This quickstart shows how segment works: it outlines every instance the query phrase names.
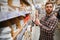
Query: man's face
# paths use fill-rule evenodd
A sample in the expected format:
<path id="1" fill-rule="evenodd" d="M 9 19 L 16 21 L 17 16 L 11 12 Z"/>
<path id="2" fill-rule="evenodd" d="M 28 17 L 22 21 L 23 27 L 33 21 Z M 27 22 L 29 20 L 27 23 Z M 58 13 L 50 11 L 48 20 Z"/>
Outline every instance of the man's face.
<path id="1" fill-rule="evenodd" d="M 47 4 L 45 7 L 45 9 L 48 15 L 49 14 L 53 11 L 53 5 L 51 4 Z"/>

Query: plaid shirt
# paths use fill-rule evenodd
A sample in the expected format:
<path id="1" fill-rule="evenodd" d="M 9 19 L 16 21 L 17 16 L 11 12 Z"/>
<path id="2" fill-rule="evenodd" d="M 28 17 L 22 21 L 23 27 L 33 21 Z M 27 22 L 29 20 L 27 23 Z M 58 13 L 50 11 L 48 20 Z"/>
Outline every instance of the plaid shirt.
<path id="1" fill-rule="evenodd" d="M 40 29 L 41 34 L 40 35 L 40 39 L 38 40 L 53 40 L 53 34 L 55 30 L 56 26 L 57 28 L 57 23 L 58 21 L 56 17 L 51 13 L 48 17 L 47 15 L 40 20 L 40 23 L 43 24 L 39 26 L 41 26 Z"/>

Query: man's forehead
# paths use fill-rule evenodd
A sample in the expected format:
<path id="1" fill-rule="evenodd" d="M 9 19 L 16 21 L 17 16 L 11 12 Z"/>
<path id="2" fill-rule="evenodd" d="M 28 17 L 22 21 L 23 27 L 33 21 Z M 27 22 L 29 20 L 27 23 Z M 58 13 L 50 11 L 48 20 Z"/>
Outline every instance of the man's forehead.
<path id="1" fill-rule="evenodd" d="M 48 4 L 45 6 L 54 6 L 52 4 Z"/>

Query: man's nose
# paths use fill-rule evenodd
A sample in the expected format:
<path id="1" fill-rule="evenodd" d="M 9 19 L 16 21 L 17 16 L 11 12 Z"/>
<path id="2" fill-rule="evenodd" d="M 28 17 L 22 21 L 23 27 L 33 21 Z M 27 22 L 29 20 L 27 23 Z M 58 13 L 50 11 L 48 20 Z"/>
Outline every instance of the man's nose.
<path id="1" fill-rule="evenodd" d="M 48 11 L 49 10 L 52 8 L 48 7 Z"/>

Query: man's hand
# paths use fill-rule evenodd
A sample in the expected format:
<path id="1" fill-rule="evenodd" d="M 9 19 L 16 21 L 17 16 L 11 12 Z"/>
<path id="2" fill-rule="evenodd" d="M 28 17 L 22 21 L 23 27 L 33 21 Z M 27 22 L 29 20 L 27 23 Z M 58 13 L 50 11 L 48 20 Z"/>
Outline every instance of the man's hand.
<path id="1" fill-rule="evenodd" d="M 40 23 L 39 19 L 36 19 L 35 22 L 36 25 L 40 25 Z"/>

